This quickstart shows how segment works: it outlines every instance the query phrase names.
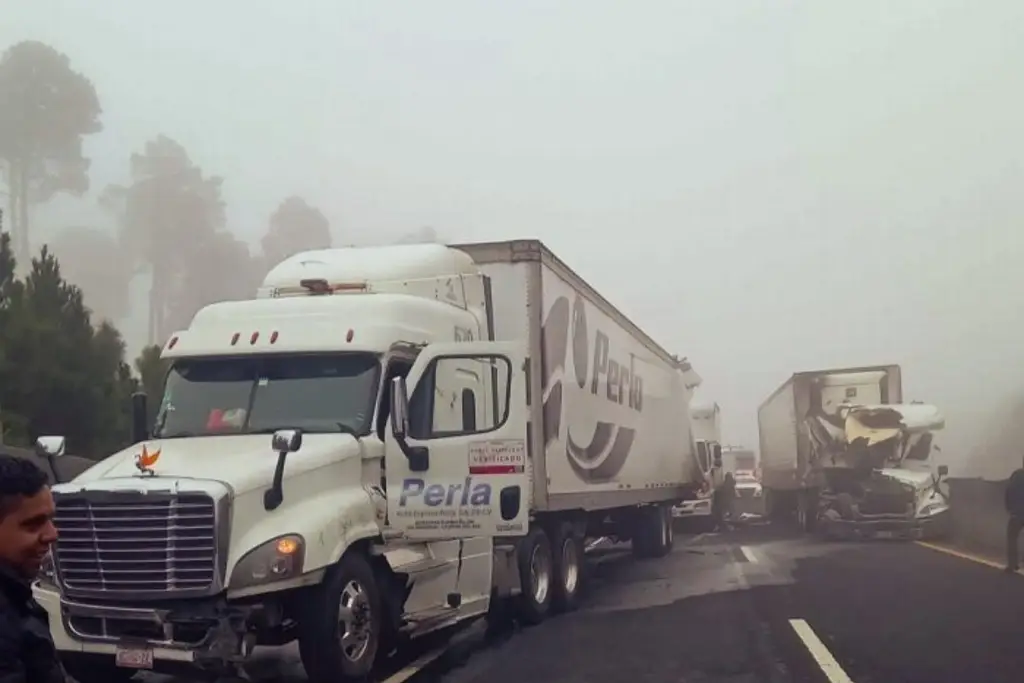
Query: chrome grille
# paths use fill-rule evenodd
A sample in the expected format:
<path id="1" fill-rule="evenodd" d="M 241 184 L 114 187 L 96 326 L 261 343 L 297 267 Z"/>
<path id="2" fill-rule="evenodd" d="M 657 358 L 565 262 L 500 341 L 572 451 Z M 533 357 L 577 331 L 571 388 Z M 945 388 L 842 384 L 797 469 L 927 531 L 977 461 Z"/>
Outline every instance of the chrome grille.
<path id="1" fill-rule="evenodd" d="M 204 493 L 176 493 L 108 492 L 104 491 L 60 495 L 56 497 L 56 525 L 59 533 L 55 555 L 57 574 L 61 587 L 70 594 L 104 594 L 111 597 L 156 593 L 200 592 L 211 588 L 217 580 L 216 507 L 212 497 Z"/>

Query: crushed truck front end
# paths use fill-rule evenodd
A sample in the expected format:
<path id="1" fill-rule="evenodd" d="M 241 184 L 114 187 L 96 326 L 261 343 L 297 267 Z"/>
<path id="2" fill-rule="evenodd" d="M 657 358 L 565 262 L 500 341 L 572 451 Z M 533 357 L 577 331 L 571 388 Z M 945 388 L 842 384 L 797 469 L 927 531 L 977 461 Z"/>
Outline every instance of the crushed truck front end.
<path id="1" fill-rule="evenodd" d="M 933 432 L 944 427 L 944 419 L 934 406 L 919 404 L 876 406 L 845 406 L 838 411 L 838 420 L 825 421 L 816 416 L 807 418 L 814 459 L 819 465 L 823 483 L 818 496 L 818 526 L 826 535 L 845 538 L 909 539 L 940 538 L 949 532 L 948 485 L 943 481 L 948 469 L 932 464 Z"/>

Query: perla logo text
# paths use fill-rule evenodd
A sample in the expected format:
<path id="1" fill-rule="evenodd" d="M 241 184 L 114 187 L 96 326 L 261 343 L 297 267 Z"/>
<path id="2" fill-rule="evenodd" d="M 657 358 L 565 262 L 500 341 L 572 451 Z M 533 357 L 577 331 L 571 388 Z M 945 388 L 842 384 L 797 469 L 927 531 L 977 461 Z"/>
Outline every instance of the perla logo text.
<path id="1" fill-rule="evenodd" d="M 411 500 L 422 499 L 423 504 L 430 507 L 469 506 L 487 506 L 491 505 L 492 489 L 490 484 L 473 480 L 471 477 L 466 477 L 464 482 L 446 485 L 442 484 L 433 484 L 427 485 L 423 479 L 415 478 L 404 479 L 399 500 L 399 507 L 405 507 Z"/>

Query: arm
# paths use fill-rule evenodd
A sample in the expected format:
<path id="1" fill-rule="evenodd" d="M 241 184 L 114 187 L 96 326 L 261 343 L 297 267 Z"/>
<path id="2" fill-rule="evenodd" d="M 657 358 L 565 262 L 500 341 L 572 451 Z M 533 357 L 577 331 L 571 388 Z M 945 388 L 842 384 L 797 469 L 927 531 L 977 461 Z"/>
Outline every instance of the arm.
<path id="1" fill-rule="evenodd" d="M 22 645 L 19 625 L 11 619 L 10 615 L 4 615 L 4 618 L 0 618 L 0 683 L 27 683 L 27 674 L 21 656 Z"/>

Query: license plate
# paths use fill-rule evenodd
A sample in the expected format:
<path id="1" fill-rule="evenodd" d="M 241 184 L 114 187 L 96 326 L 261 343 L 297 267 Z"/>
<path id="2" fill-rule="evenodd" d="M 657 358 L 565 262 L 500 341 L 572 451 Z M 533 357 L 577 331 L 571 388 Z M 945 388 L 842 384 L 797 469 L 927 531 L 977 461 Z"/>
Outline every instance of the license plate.
<path id="1" fill-rule="evenodd" d="M 876 531 L 876 537 L 882 539 L 889 539 L 894 538 L 894 533 L 890 531 Z"/>
<path id="2" fill-rule="evenodd" d="M 145 647 L 124 646 L 118 645 L 116 651 L 115 660 L 116 666 L 124 668 L 139 669 L 152 669 L 154 664 L 153 654 L 152 649 Z"/>

